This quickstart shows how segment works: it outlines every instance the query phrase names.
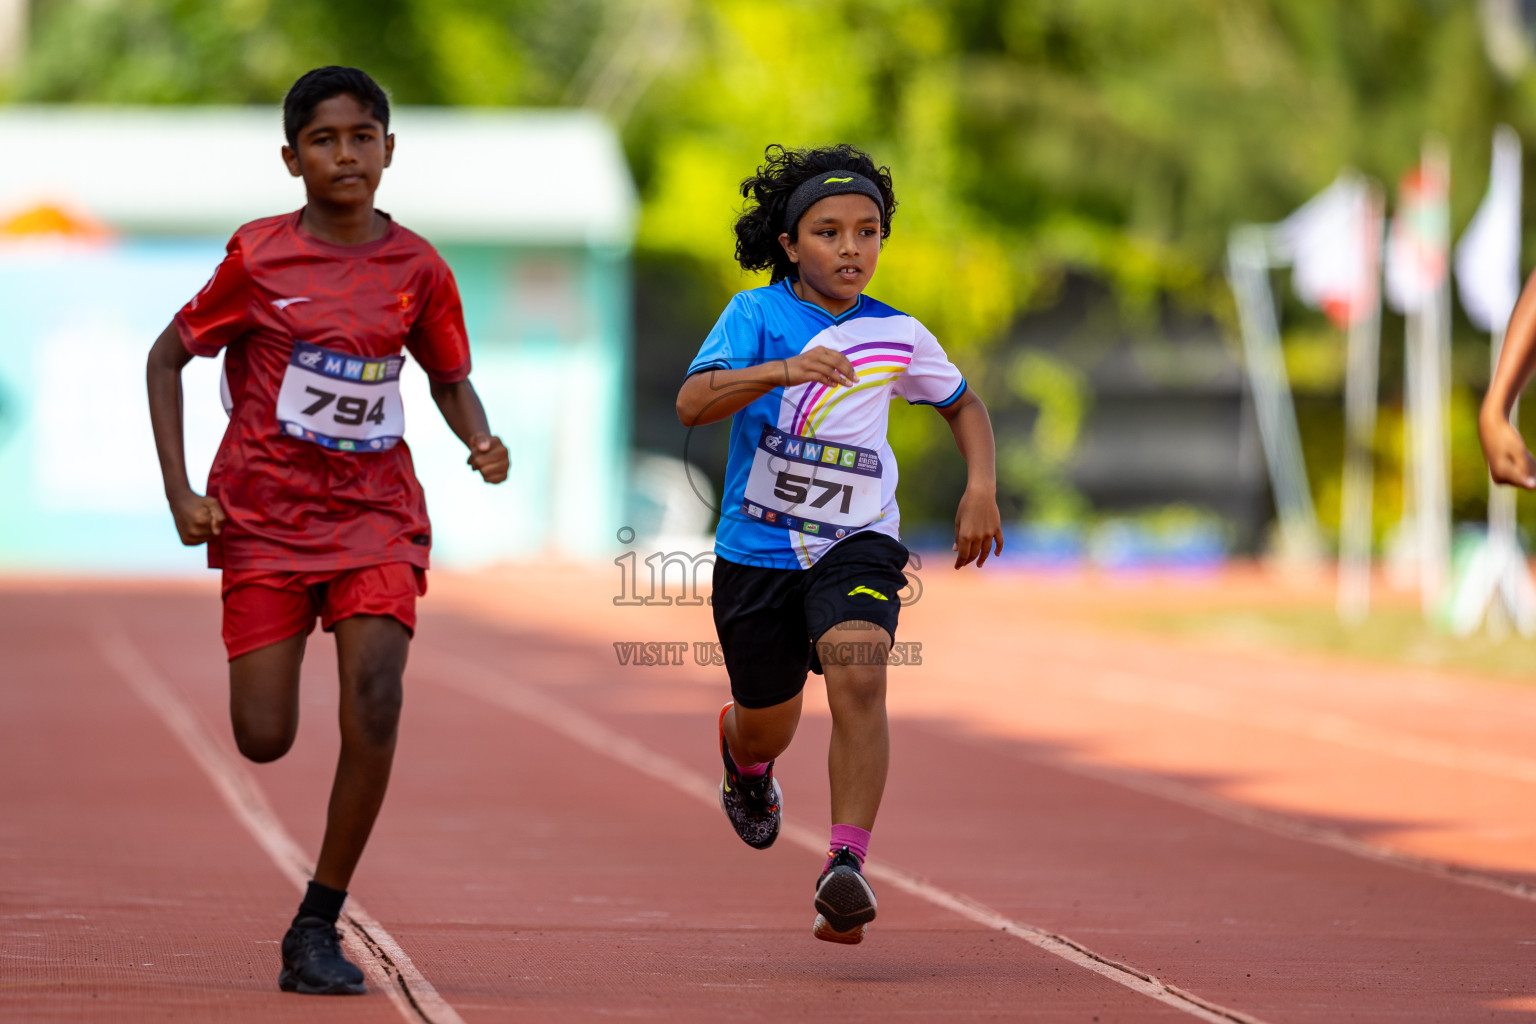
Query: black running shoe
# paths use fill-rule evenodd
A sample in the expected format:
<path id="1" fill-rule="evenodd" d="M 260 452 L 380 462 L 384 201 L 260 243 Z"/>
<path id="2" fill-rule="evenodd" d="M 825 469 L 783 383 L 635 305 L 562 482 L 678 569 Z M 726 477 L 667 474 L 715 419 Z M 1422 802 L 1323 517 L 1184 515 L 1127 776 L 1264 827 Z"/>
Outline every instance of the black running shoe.
<path id="1" fill-rule="evenodd" d="M 739 837 L 754 849 L 766 849 L 774 843 L 780 832 L 782 795 L 779 785 L 773 777 L 773 762 L 761 777 L 742 777 L 728 750 L 723 729 L 723 721 L 732 704 L 728 703 L 722 710 L 720 718 L 720 749 L 725 768 L 720 788 L 720 804 Z"/>
<path id="2" fill-rule="evenodd" d="M 862 874 L 859 859 L 845 846 L 838 849 L 817 883 L 815 907 L 818 912 L 812 935 L 821 940 L 847 944 L 856 944 L 863 941 L 865 926 L 877 916 L 877 904 L 873 892 Z"/>
<path id="3" fill-rule="evenodd" d="M 363 994 L 365 989 L 363 972 L 343 955 L 336 927 L 325 920 L 313 917 L 304 917 L 296 921 L 283 938 L 281 946 L 283 964 L 279 979 L 280 989 L 305 994 Z"/>

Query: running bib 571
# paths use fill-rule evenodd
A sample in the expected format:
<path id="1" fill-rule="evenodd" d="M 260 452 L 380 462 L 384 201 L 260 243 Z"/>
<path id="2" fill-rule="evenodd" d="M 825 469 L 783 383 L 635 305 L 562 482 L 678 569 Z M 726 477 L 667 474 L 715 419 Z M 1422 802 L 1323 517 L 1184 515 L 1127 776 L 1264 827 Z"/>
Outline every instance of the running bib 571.
<path id="1" fill-rule="evenodd" d="M 883 507 L 880 454 L 870 449 L 828 444 L 821 440 L 790 434 L 765 423 L 759 440 L 741 508 L 745 514 L 763 523 L 836 540 L 879 519 Z"/>
<path id="2" fill-rule="evenodd" d="M 401 355 L 367 358 L 344 353 L 296 340 L 277 400 L 276 415 L 283 434 L 334 450 L 349 452 L 376 452 L 391 449 L 403 436 L 404 417 L 398 379 L 404 360 Z"/>

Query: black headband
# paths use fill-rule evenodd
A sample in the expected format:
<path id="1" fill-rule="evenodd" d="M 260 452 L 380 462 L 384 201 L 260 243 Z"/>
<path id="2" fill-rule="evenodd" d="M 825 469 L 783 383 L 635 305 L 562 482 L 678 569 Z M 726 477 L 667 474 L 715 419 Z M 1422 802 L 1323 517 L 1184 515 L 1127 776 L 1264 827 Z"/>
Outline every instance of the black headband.
<path id="1" fill-rule="evenodd" d="M 794 232 L 802 216 L 816 202 L 827 197 L 844 194 L 861 194 L 873 199 L 884 225 L 885 199 L 878 187 L 866 177 L 853 171 L 837 170 L 822 173 L 800 184 L 790 196 L 787 204 L 785 228 L 786 232 Z"/>

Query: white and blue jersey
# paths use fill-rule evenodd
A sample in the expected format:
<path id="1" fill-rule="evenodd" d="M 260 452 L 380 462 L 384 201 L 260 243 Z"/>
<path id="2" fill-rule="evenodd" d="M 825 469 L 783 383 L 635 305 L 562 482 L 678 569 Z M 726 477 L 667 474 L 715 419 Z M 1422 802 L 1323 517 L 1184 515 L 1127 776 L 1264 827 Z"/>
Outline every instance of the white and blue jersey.
<path id="1" fill-rule="evenodd" d="M 789 358 L 819 346 L 840 351 L 850 360 L 859 378 L 856 384 L 833 387 L 814 382 L 769 391 L 735 413 L 715 551 L 720 556 L 740 564 L 789 569 L 809 569 L 835 542 L 860 531 L 875 531 L 899 540 L 899 513 L 896 502 L 897 464 L 886 437 L 890 401 L 899 396 L 910 403 L 948 406 L 962 396 L 967 384 L 932 334 L 914 318 L 865 295 L 839 317 L 795 295 L 790 279 L 734 295 L 687 372 L 746 367 Z"/>

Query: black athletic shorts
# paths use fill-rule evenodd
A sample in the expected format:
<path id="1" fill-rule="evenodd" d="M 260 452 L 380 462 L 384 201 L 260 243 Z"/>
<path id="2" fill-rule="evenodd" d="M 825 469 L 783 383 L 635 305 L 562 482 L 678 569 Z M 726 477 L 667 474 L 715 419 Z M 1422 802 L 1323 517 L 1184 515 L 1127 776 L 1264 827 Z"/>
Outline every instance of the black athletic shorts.
<path id="1" fill-rule="evenodd" d="M 765 568 L 740 564 L 717 556 L 713 571 L 713 614 L 735 702 L 745 708 L 766 708 L 791 699 L 803 689 L 809 671 L 823 672 L 814 644 L 825 632 L 845 621 L 869 621 L 883 628 L 894 641 L 900 606 L 899 592 L 908 585 L 903 572 L 909 553 L 901 543 L 881 533 L 859 532 L 834 546 L 808 570 Z"/>

